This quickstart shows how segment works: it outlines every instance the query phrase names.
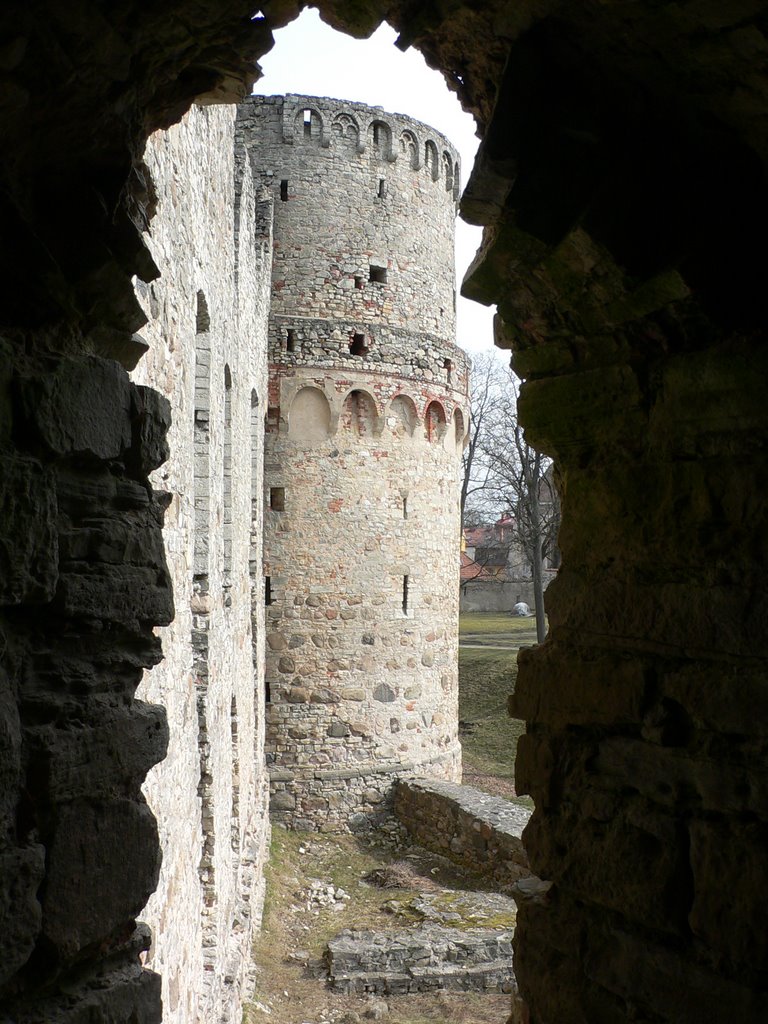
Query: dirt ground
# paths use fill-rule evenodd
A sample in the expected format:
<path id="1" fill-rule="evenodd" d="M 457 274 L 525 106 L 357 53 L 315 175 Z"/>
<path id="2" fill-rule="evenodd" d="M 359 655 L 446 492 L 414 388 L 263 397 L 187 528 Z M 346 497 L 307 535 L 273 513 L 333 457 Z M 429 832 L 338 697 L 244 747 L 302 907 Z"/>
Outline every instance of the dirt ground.
<path id="1" fill-rule="evenodd" d="M 341 995 L 328 988 L 322 954 L 328 940 L 344 929 L 398 930 L 419 919 L 409 906 L 419 892 L 454 900 L 460 892 L 488 889 L 482 881 L 466 875 L 448 861 L 412 844 L 397 824 L 391 821 L 382 829 L 360 837 L 294 833 L 274 828 L 264 928 L 254 950 L 257 974 L 256 998 L 245 1011 L 244 1024 L 365 1024 L 372 1019 L 388 1024 L 503 1024 L 510 1012 L 510 995 L 502 994 L 436 992 L 401 996 Z"/>

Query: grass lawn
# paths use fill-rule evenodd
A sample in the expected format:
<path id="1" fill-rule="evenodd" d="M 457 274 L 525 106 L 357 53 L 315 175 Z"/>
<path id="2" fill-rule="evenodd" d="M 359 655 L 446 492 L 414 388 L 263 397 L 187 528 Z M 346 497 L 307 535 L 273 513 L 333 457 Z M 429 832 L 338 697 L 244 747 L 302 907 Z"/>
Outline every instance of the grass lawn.
<path id="1" fill-rule="evenodd" d="M 525 723 L 509 717 L 507 710 L 507 698 L 514 691 L 517 674 L 517 649 L 505 650 L 459 647 L 459 716 L 461 721 L 468 724 L 461 736 L 464 765 L 478 773 L 511 783 L 514 779 L 514 762 L 518 737 L 525 732 Z M 536 641 L 530 635 L 532 620 L 492 614 L 471 614 L 460 616 L 460 635 L 465 638 L 502 632 L 498 623 L 503 623 L 503 633 L 517 629 L 520 645 Z M 522 799 L 523 803 L 530 806 L 530 801 Z"/>
<path id="2" fill-rule="evenodd" d="M 470 633 L 487 634 L 510 633 L 526 633 L 532 630 L 535 637 L 535 618 L 511 616 L 507 613 L 462 613 L 460 617 L 459 630 L 460 635 Z"/>

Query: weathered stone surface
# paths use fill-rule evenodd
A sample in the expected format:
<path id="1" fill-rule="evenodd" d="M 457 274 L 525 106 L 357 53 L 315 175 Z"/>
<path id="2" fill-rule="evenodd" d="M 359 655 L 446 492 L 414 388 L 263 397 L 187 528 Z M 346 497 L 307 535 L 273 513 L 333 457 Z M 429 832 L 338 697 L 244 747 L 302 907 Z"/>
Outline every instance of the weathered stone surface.
<path id="1" fill-rule="evenodd" d="M 513 985 L 511 932 L 504 930 L 478 929 L 463 930 L 426 925 L 406 931 L 377 932 L 365 931 L 345 931 L 328 943 L 325 954 L 331 988 L 344 993 L 403 994 L 443 989 L 450 990 L 510 991 Z"/>
<path id="2" fill-rule="evenodd" d="M 502 891 L 509 891 L 516 880 L 529 874 L 528 862 L 522 840 L 522 834 L 531 817 L 531 811 L 517 804 L 482 792 L 472 787 L 431 779 L 400 779 L 396 786 L 394 810 L 397 817 L 418 842 L 493 880 Z"/>
<path id="3" fill-rule="evenodd" d="M 46 868 L 46 888 L 42 903 L 42 932 L 64 958 L 70 958 L 92 943 L 107 940 L 123 922 L 136 917 L 157 884 L 160 862 L 159 851 L 153 859 L 147 853 L 157 849 L 157 831 L 154 817 L 147 806 L 128 800 L 95 801 L 82 798 L 65 805 L 56 815 Z M 117 869 L 127 864 L 131 865 L 131 871 Z"/>
<path id="4" fill-rule="evenodd" d="M 45 873 L 45 849 L 40 845 L 0 852 L 0 872 L 6 881 L 0 894 L 0 983 L 6 982 L 25 964 L 32 952 L 40 932 L 42 914 L 37 892 Z"/>
<path id="5" fill-rule="evenodd" d="M 131 446 L 131 387 L 126 373 L 117 363 L 92 357 L 63 360 L 55 374 L 23 382 L 21 386 L 21 402 L 30 427 L 35 430 L 43 443 L 58 455 L 89 455 L 99 459 L 113 459 L 121 457 Z"/>
<path id="6" fill-rule="evenodd" d="M 57 567 L 56 494 L 52 473 L 36 461 L 3 455 L 0 459 L 0 514 L 3 524 L 3 539 L 0 545 L 0 605 L 19 604 L 28 601 L 34 603 L 51 600 L 57 581 Z"/>

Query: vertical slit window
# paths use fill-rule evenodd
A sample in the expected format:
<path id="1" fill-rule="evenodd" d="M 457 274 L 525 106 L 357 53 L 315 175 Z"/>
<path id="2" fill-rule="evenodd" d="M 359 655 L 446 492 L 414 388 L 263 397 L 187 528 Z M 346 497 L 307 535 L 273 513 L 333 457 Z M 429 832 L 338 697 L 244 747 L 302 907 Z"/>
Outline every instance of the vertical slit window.
<path id="1" fill-rule="evenodd" d="M 287 179 L 283 179 L 280 183 L 280 197 L 281 201 L 288 201 L 288 184 L 289 184 Z"/>
<path id="2" fill-rule="evenodd" d="M 270 490 L 270 510 L 281 512 L 285 510 L 285 487 L 272 487 Z"/>
<path id="3" fill-rule="evenodd" d="M 264 687 L 265 704 L 271 704 L 272 699 L 271 696 L 271 683 L 265 680 Z"/>
<path id="4" fill-rule="evenodd" d="M 378 184 L 378 198 L 385 198 L 387 194 L 386 180 L 384 178 L 380 178 Z"/>
<path id="5" fill-rule="evenodd" d="M 402 608 L 403 614 L 408 614 L 409 608 L 409 575 L 403 575 L 402 594 Z"/>
<path id="6" fill-rule="evenodd" d="M 286 351 L 293 354 L 296 350 L 297 337 L 295 329 L 287 329 L 286 346 Z"/>
<path id="7" fill-rule="evenodd" d="M 408 511 L 407 496 L 403 496 L 402 501 L 402 509 L 403 519 L 408 519 Z"/>
<path id="8" fill-rule="evenodd" d="M 264 576 L 264 602 L 267 607 L 273 604 L 273 597 L 271 581 L 271 576 Z"/>

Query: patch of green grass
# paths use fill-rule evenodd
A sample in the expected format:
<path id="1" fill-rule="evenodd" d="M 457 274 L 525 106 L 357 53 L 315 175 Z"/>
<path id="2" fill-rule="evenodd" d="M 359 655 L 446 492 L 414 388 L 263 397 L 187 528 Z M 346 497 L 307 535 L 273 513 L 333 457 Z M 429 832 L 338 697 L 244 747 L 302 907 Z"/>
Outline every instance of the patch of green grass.
<path id="1" fill-rule="evenodd" d="M 518 738 L 525 730 L 525 723 L 509 717 L 507 710 L 507 698 L 514 690 L 517 674 L 517 652 L 486 651 L 481 649 L 459 649 L 459 716 L 462 721 L 473 723 L 473 731 L 461 736 L 464 762 L 477 770 L 501 779 L 514 780 L 514 762 Z"/>
<path id="2" fill-rule="evenodd" d="M 528 632 L 533 630 L 535 636 L 536 623 L 534 618 L 512 616 L 504 613 L 461 613 L 459 621 L 459 635 L 466 633 L 479 633 L 483 634 Z"/>

